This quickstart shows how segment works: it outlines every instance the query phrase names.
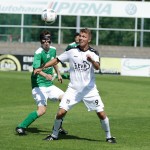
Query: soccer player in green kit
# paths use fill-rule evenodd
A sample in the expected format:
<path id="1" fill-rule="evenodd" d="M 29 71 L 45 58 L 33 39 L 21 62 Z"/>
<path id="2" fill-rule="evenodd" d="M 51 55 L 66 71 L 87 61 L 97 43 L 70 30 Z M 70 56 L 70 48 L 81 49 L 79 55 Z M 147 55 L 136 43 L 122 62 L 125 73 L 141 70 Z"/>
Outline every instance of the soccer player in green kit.
<path id="1" fill-rule="evenodd" d="M 74 36 L 74 42 L 73 42 L 69 44 L 68 45 L 65 50 L 66 51 L 67 51 L 78 46 L 79 44 L 79 35 L 80 35 L 77 31 Z M 63 77 L 63 78 L 68 79 L 70 79 L 70 74 L 65 74 L 64 72 Z M 70 67 L 69 67 L 64 71 L 69 72 L 70 68 L 69 70 Z M 67 66 L 64 61 L 64 63 L 61 62 L 62 65 Z"/>
<path id="2" fill-rule="evenodd" d="M 74 42 L 70 43 L 65 50 L 66 51 L 67 51 L 72 48 L 77 47 L 79 44 L 79 33 L 77 32 L 74 36 Z"/>
<path id="3" fill-rule="evenodd" d="M 26 128 L 31 124 L 38 118 L 46 113 L 47 100 L 49 99 L 54 101 L 59 100 L 60 102 L 64 94 L 64 92 L 53 84 L 52 80 L 53 78 L 53 69 L 54 67 L 56 74 L 57 72 L 58 80 L 59 81 L 62 83 L 62 78 L 58 69 L 58 67 L 56 64 L 55 66 L 46 68 L 45 70 L 41 71 L 38 75 L 34 75 L 34 74 L 32 71 L 31 77 L 32 91 L 32 95 L 37 105 L 37 110 L 34 111 L 29 114 L 28 115 L 16 128 L 16 130 L 17 134 L 22 135 L 26 135 Z M 51 36 L 49 31 L 45 30 L 40 35 L 40 37 L 41 47 L 36 50 L 34 54 L 33 69 L 33 70 L 40 67 L 42 65 L 56 57 L 56 48 L 50 45 L 51 43 Z M 67 134 L 67 130 L 66 132 L 61 126 L 59 130 L 59 133 L 63 134 Z"/>

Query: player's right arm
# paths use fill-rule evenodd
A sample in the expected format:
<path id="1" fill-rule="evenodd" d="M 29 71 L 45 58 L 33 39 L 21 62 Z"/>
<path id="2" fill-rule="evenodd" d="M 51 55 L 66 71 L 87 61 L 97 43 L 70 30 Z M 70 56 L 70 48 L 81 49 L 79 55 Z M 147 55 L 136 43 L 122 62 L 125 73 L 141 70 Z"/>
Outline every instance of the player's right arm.
<path id="1" fill-rule="evenodd" d="M 40 67 L 34 70 L 34 74 L 38 74 L 40 72 L 45 68 L 50 67 L 56 65 L 61 61 L 62 62 L 68 62 L 69 60 L 69 58 L 68 51 L 67 51 L 63 53 L 56 58 L 53 59 L 44 64 Z"/>
<path id="2" fill-rule="evenodd" d="M 38 73 L 40 74 L 38 75 L 40 75 L 44 77 L 48 80 L 52 80 L 53 76 L 42 71 Z"/>
<path id="3" fill-rule="evenodd" d="M 45 64 L 44 64 L 40 67 L 34 70 L 34 74 L 38 74 L 45 68 L 53 66 L 58 64 L 59 62 L 60 61 L 56 58 L 52 59 L 51 61 L 49 61 Z"/>

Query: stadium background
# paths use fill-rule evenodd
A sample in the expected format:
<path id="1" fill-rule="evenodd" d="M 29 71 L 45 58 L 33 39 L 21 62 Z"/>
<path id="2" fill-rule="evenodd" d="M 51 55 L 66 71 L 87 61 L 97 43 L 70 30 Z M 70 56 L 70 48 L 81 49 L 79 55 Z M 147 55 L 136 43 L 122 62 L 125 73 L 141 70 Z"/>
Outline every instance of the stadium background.
<path id="1" fill-rule="evenodd" d="M 150 62 L 149 60 L 150 56 L 150 52 L 149 47 L 144 47 L 142 39 L 139 48 L 136 42 L 136 32 L 141 32 L 141 37 L 145 31 L 149 35 L 150 30 L 148 30 L 140 29 L 142 30 L 132 29 L 131 32 L 135 31 L 134 32 L 135 37 L 134 42 L 134 46 L 125 46 L 103 45 L 99 44 L 99 34 L 96 33 L 100 29 L 94 26 L 91 30 L 96 31 L 95 38 L 95 43 L 92 43 L 92 46 L 99 51 L 101 58 L 102 56 L 101 63 L 101 67 L 102 73 L 109 73 L 126 75 L 143 76 L 150 76 Z M 33 56 L 35 50 L 40 46 L 38 42 L 25 42 L 22 33 L 23 29 L 27 27 L 21 25 L 21 34 L 20 32 L 22 38 L 17 42 L 13 42 L 11 35 L 6 35 L 7 39 L 6 42 L 1 41 L 0 48 L 0 70 L 6 70 L 31 71 L 32 56 Z M 85 15 L 90 16 L 89 15 L 93 16 L 97 16 L 99 15 L 107 17 L 107 15 L 113 17 L 136 18 L 149 18 L 148 13 L 149 15 L 149 10 L 145 8 L 149 7 L 149 2 L 135 2 L 131 1 L 127 2 L 119 2 L 120 12 L 118 10 L 110 12 L 111 13 L 107 14 L 105 9 L 110 6 L 118 7 L 118 1 L 114 1 L 107 3 L 107 1 L 74 1 L 72 2 L 67 1 L 67 5 L 72 8 L 71 2 L 72 3 L 76 4 L 74 6 L 79 4 L 86 5 L 90 7 L 89 4 L 92 6 L 98 4 L 104 5 L 103 11 L 98 12 L 102 14 L 93 14 L 97 12 L 92 12 Z M 13 10 L 12 2 L 9 0 L 4 1 L 6 2 L 1 2 L 0 12 L 3 14 L 10 13 L 10 14 L 14 13 L 18 14 L 22 12 L 19 11 L 24 11 L 25 14 L 31 13 L 39 15 L 44 7 L 48 6 L 57 10 L 63 5 L 65 8 L 66 1 L 56 1 L 46 0 L 42 2 L 42 5 L 36 5 L 40 2 L 39 0 L 31 1 L 31 4 L 39 8 L 37 12 L 33 12 L 17 9 Z M 58 55 L 63 52 L 68 43 L 62 43 L 61 36 L 62 36 L 59 31 L 58 35 L 58 39 L 57 43 L 52 43 L 57 49 L 57 53 Z M 79 15 L 84 16 L 85 14 L 83 12 L 81 7 L 78 14 L 74 12 L 70 13 L 66 12 L 72 10 L 70 9 L 64 11 L 62 7 L 58 14 L 58 18 L 60 22 L 61 15 Z M 20 0 L 16 0 L 17 4 L 13 4 L 15 8 L 20 7 L 22 8 L 22 5 L 27 6 L 28 1 Z M 70 29 L 68 24 L 69 30 L 73 30 L 80 31 L 79 17 L 77 17 L 76 27 Z M 126 60 L 130 66 L 122 71 L 122 65 Z M 12 59 L 11 55 L 17 58 L 20 63 L 20 69 L 18 69 L 17 63 Z M 56 28 L 60 28 L 60 26 L 54 27 L 56 26 L 44 26 L 43 28 L 47 28 L 51 30 Z M 129 9 L 133 14 L 128 13 L 124 11 L 132 3 L 132 7 Z M 1 30 L 5 27 L 8 28 L 13 26 L 8 25 L 0 25 Z M 4 9 L 4 5 L 6 8 L 8 9 Z M 112 30 L 111 28 L 106 30 Z M 128 29 L 122 29 L 123 31 Z M 10 4 L 11 6 L 6 7 Z M 139 64 L 136 63 L 139 62 Z"/>

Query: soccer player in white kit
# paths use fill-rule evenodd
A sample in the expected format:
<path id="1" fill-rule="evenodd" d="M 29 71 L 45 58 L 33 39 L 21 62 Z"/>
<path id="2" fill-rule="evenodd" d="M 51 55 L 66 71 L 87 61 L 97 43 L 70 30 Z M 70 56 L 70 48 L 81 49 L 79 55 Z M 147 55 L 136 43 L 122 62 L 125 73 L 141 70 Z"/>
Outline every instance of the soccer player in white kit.
<path id="1" fill-rule="evenodd" d="M 76 104 L 82 101 L 83 101 L 89 112 L 90 111 L 92 110 L 96 111 L 98 117 L 99 117 L 102 127 L 104 130 L 106 134 L 106 142 L 112 143 L 116 143 L 116 141 L 115 137 L 112 137 L 110 131 L 109 120 L 104 111 L 104 105 L 102 101 L 96 86 L 95 81 L 94 73 L 94 69 L 98 70 L 100 69 L 100 65 L 99 56 L 98 52 L 89 46 L 89 44 L 91 40 L 91 32 L 89 29 L 85 28 L 86 29 L 81 29 L 80 33 L 79 42 L 79 46 L 78 46 L 67 51 L 63 53 L 56 58 L 48 62 L 40 68 L 35 70 L 34 73 L 37 74 L 42 70 L 45 68 L 58 64 L 60 62 L 69 62 L 70 68 L 70 82 L 66 91 L 59 105 L 59 109 L 57 113 L 56 118 L 54 122 L 54 127 L 51 135 L 49 135 L 44 139 L 47 140 L 57 140 L 59 135 L 59 129 L 61 125 L 63 118 L 72 107 Z"/>

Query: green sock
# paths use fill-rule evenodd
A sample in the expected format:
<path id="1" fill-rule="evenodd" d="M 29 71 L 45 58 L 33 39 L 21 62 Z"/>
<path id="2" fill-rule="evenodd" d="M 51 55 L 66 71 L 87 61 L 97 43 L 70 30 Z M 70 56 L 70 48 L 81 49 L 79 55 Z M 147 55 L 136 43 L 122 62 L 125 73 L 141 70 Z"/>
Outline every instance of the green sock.
<path id="1" fill-rule="evenodd" d="M 27 118 L 24 119 L 23 122 L 21 122 L 18 126 L 18 127 L 27 128 L 31 123 L 35 121 L 38 117 L 37 111 L 33 111 L 35 112 L 31 112 L 27 117 Z"/>

